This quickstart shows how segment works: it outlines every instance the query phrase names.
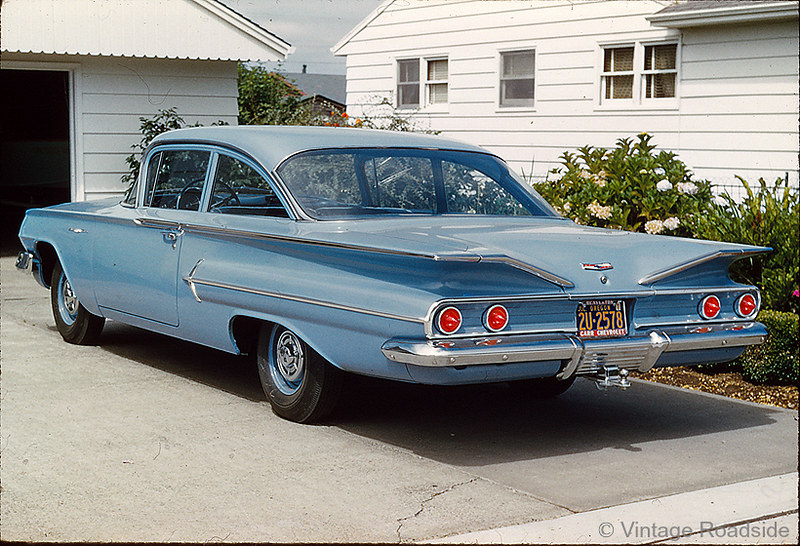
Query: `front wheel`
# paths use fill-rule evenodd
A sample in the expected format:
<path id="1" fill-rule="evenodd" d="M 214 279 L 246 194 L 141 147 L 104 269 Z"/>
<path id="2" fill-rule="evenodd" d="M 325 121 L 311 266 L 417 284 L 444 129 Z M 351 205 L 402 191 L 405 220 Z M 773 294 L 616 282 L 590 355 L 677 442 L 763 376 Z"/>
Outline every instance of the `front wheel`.
<path id="1" fill-rule="evenodd" d="M 73 290 L 71 285 L 64 272 L 60 263 L 56 263 L 52 273 L 50 289 L 51 305 L 57 329 L 64 340 L 69 343 L 81 345 L 95 345 L 103 327 L 105 319 L 88 312 L 79 301 Z"/>
<path id="2" fill-rule="evenodd" d="M 342 384 L 343 373 L 328 362 L 313 350 L 293 332 L 281 326 L 264 324 L 261 328 L 258 341 L 257 362 L 261 384 L 274 412 L 279 416 L 288 420 L 300 423 L 307 423 L 321 420 L 333 410 L 339 398 Z"/>

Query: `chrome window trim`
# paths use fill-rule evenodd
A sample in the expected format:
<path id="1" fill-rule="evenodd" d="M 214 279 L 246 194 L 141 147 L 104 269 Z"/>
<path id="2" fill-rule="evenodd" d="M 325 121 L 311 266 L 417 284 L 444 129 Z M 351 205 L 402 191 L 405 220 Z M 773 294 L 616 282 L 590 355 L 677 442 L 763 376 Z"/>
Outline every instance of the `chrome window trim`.
<path id="1" fill-rule="evenodd" d="M 291 220 L 313 220 L 304 213 L 285 186 L 279 179 L 248 154 L 242 150 L 210 142 L 198 141 L 174 141 L 176 142 L 155 143 L 146 151 L 143 166 L 148 165 L 151 157 L 160 151 L 173 149 L 196 149 L 208 151 L 212 154 L 206 174 L 204 185 L 204 198 L 207 190 L 209 200 L 211 190 L 208 186 L 216 174 L 216 158 L 219 154 L 226 155 L 244 162 L 254 169 L 258 174 L 268 182 L 286 210 Z M 144 183 L 140 183 L 137 192 L 137 208 L 153 208 L 144 205 Z M 207 212 L 208 204 L 207 199 L 203 199 L 199 212 Z M 140 169 L 140 178 L 146 171 Z"/>

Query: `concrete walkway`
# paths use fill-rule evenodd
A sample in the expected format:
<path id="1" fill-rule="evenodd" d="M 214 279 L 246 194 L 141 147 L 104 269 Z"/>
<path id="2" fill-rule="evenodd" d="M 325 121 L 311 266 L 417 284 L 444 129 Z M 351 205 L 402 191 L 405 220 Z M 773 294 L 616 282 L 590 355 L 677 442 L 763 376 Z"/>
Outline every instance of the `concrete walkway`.
<path id="1" fill-rule="evenodd" d="M 672 544 L 770 544 L 779 543 L 796 544 L 798 539 L 798 472 L 679 494 L 570 515 L 555 519 L 453 536 L 431 542 L 436 543 L 516 544 L 527 543 L 602 544 L 630 543 L 637 544 L 668 542 Z"/>

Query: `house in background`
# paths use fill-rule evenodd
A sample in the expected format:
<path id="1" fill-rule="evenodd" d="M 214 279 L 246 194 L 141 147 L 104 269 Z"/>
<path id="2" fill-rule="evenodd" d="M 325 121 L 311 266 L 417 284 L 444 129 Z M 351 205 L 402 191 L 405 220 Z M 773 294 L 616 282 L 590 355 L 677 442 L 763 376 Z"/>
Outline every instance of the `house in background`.
<path id="1" fill-rule="evenodd" d="M 289 73 L 283 74 L 288 81 L 293 83 L 304 95 L 303 101 L 311 101 L 311 111 L 316 114 L 329 115 L 333 112 L 340 114 L 346 111 L 346 75 L 332 74 L 317 74 L 307 73 L 303 64 L 304 71 L 300 73 Z"/>
<path id="2" fill-rule="evenodd" d="M 126 188 L 119 179 L 128 170 L 124 159 L 132 153 L 131 146 L 141 140 L 140 117 L 151 117 L 160 109 L 175 107 L 187 123 L 237 122 L 237 62 L 242 61 L 284 61 L 292 46 L 216 0 L 103 0 L 3 0 L 0 15 L 0 51 L 2 147 L 0 190 L 4 232 L 17 230 L 21 209 L 64 201 L 93 199 L 122 193 Z"/>
<path id="3" fill-rule="evenodd" d="M 610 148 L 618 138 L 649 132 L 660 149 L 674 150 L 696 175 L 722 185 L 735 184 L 734 175 L 771 181 L 788 174 L 798 184 L 798 2 L 779 1 L 582 1 L 550 0 L 447 3 L 441 0 L 388 0 L 332 48 L 335 53 L 347 57 L 347 103 L 350 116 L 375 115 L 376 98 L 389 98 L 399 114 L 422 126 L 485 147 L 508 160 L 518 170 L 542 180 L 558 163 L 560 153 L 588 144 Z"/>

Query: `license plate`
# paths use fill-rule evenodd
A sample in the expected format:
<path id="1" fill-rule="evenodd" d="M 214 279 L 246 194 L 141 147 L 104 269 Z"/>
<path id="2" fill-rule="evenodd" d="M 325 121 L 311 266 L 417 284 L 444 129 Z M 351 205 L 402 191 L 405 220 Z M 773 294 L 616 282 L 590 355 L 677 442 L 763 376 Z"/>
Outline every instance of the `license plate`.
<path id="1" fill-rule="evenodd" d="M 577 311 L 577 328 L 579 337 L 586 338 L 598 338 L 626 336 L 628 332 L 625 305 L 623 300 L 593 300 L 580 302 Z"/>

